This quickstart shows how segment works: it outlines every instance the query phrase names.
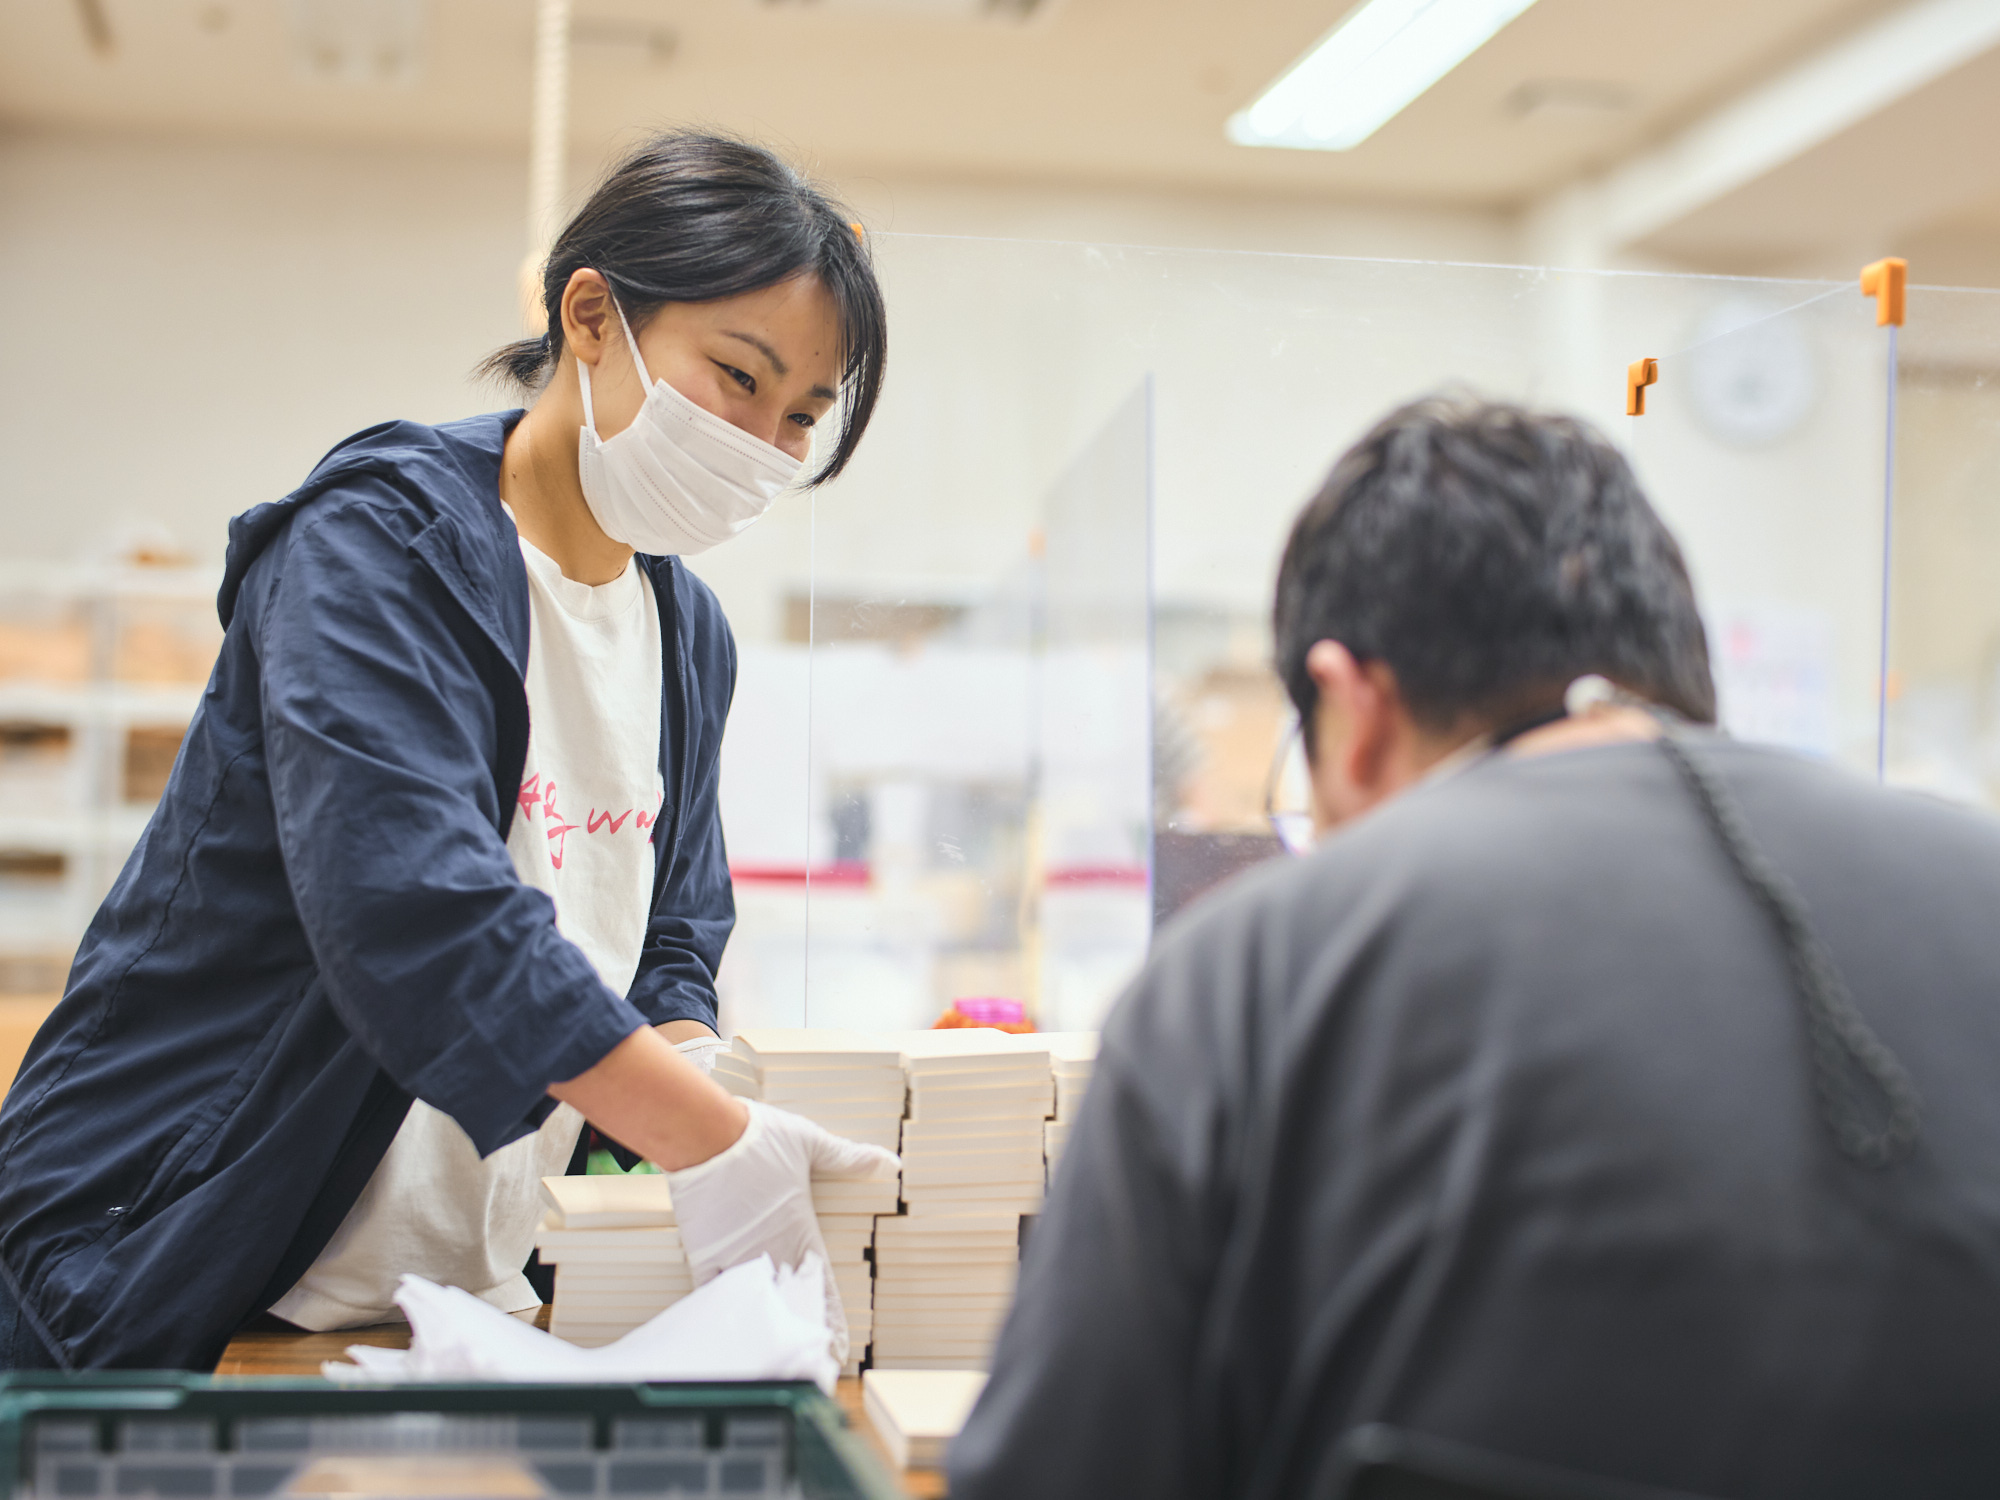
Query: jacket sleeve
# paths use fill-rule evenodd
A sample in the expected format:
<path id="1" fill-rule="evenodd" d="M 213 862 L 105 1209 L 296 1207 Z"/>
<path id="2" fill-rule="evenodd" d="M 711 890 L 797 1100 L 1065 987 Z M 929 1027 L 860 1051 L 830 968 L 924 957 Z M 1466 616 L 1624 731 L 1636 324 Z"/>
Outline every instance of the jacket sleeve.
<path id="1" fill-rule="evenodd" d="M 687 806 L 681 807 L 663 879 L 628 999 L 654 1024 L 690 1019 L 719 1030 L 715 977 L 736 917 L 719 805 L 720 747 L 735 683 L 736 657 L 733 638 L 719 608 L 704 589 L 694 595 L 690 619 L 676 621 L 676 628 L 687 632 L 690 673 L 686 711 L 692 723 L 664 728 L 663 734 L 679 728 L 691 760 Z"/>
<path id="2" fill-rule="evenodd" d="M 484 1154 L 531 1130 L 549 1112 L 548 1086 L 584 1072 L 645 1022 L 638 1010 L 605 986 L 584 954 L 556 931 L 553 903 L 518 879 L 500 833 L 503 790 L 496 781 L 501 709 L 492 683 L 514 665 L 400 533 L 395 499 L 376 502 L 333 496 L 297 519 L 253 610 L 271 791 L 287 879 L 331 1001 L 347 1027 L 398 1085 L 455 1119 Z"/>

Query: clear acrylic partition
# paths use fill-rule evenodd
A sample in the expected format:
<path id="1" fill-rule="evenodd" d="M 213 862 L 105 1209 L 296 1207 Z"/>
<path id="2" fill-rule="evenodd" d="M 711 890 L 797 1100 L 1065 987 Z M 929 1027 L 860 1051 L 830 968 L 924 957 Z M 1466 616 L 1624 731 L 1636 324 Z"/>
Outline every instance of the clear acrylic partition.
<path id="1" fill-rule="evenodd" d="M 1723 724 L 1740 738 L 1777 743 L 1876 775 L 1880 770 L 1883 663 L 1885 495 L 1889 410 L 1890 333 L 1876 325 L 1876 304 L 1848 283 L 1680 283 L 1669 297 L 1653 295 L 1626 311 L 1637 351 L 1657 359 L 1658 383 L 1646 391 L 1646 415 L 1622 419 L 1624 440 L 1642 481 L 1682 543 L 1702 598 Z"/>
<path id="2" fill-rule="evenodd" d="M 1138 960 L 1148 888 L 1156 921 L 1242 865 L 1273 855 L 1265 788 L 1291 714 L 1269 665 L 1269 593 L 1289 523 L 1336 456 L 1395 404 L 1447 387 L 1576 412 L 1621 443 L 1683 547 L 1708 618 L 1726 722 L 1737 732 L 1876 768 L 1889 340 L 1853 281 L 1811 283 L 889 236 L 875 242 L 890 303 L 895 355 L 882 408 L 850 473 L 696 566 L 718 583 L 743 643 L 744 674 L 725 750 L 725 809 L 744 920 L 725 967 L 726 1020 L 922 1026 L 958 996 L 1015 996 L 1045 1026 L 1089 1025 Z M 1627 364 L 1660 361 L 1646 417 L 1625 416 Z M 1151 704 L 1115 667 L 1151 650 Z M 1150 597 L 1134 590 L 1150 508 Z M 1093 703 L 1083 662 L 1094 651 L 1107 677 Z M 1101 606 L 1117 626 L 1064 626 Z M 1096 463 L 1116 479 L 1064 488 Z M 1090 539 L 1116 515 L 1117 546 Z M 1152 808 L 1150 840 L 1129 825 Z"/>
<path id="3" fill-rule="evenodd" d="M 817 499 L 819 559 L 810 605 L 807 944 L 802 1007 L 811 1026 L 924 1027 L 938 1018 L 941 995 L 1020 996 L 1026 987 L 1035 677 L 1033 666 L 1036 571 L 1027 534 L 949 571 L 930 562 L 935 524 L 907 529 L 865 516 L 859 489 L 845 487 Z"/>
<path id="4" fill-rule="evenodd" d="M 746 1026 L 805 1026 L 806 921 L 809 872 L 810 658 L 811 500 L 787 496 L 762 522 L 727 545 L 689 560 L 691 569 L 714 589 L 730 621 L 737 643 L 737 681 L 721 753 L 720 798 L 738 921 L 717 978 L 725 1035 Z"/>
<path id="5" fill-rule="evenodd" d="M 1620 441 L 1685 548 L 1708 618 L 1726 718 L 1734 729 L 1872 770 L 1878 755 L 1885 469 L 1892 345 L 1856 286 L 882 235 L 876 243 L 895 330 L 889 384 L 869 437 L 848 474 L 692 564 L 719 594 L 739 640 L 739 680 L 722 756 L 722 801 L 740 917 L 720 978 L 725 1024 L 922 1025 L 958 996 L 1015 996 L 1045 1025 L 1087 1025 L 1137 962 L 1151 916 L 1163 917 L 1234 868 L 1276 852 L 1265 815 L 1265 784 L 1290 714 L 1269 666 L 1268 596 L 1289 522 L 1337 455 L 1392 405 L 1448 385 L 1575 411 Z M 213 580 L 146 556 L 149 566 L 17 567 L 0 584 L 0 989 L 54 990 L 88 915 L 145 821 L 214 652 Z M 1902 345 L 1886 748 L 1890 778 L 1983 803 L 2000 796 L 2000 293 L 1913 287 Z M 1624 415 L 1626 365 L 1659 360 L 1646 417 Z"/>
<path id="6" fill-rule="evenodd" d="M 2000 292 L 1915 286 L 1908 293 L 1908 325 L 1901 331 L 1897 391 L 1895 517 L 1890 625 L 1888 779 L 1976 805 L 2000 809 Z"/>
<path id="7" fill-rule="evenodd" d="M 1152 861 L 1151 453 L 1152 387 L 1149 379 L 1133 391 L 1050 491 L 1044 505 L 1039 628 L 1034 659 L 1036 751 L 1029 824 L 1028 903 L 1035 920 L 1027 934 L 1036 1021 L 1047 1030 L 1094 1029 L 1143 959 L 1152 926 L 1149 886 Z"/>

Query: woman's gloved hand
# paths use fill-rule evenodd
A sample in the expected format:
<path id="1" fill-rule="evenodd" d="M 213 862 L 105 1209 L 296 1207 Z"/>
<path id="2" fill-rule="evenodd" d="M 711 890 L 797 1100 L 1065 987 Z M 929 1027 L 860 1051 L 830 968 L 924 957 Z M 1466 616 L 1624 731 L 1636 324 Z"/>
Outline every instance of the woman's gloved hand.
<path id="1" fill-rule="evenodd" d="M 757 1101 L 746 1100 L 749 1123 L 735 1143 L 699 1165 L 666 1173 L 682 1244 L 697 1287 L 727 1269 L 768 1252 L 778 1266 L 798 1266 L 808 1254 L 818 1253 L 826 1267 L 827 1322 L 834 1335 L 834 1355 L 844 1366 L 848 1351 L 848 1327 L 813 1205 L 810 1185 L 813 1177 L 866 1178 L 898 1171 L 901 1161 L 886 1149 L 840 1139 L 808 1119 Z"/>

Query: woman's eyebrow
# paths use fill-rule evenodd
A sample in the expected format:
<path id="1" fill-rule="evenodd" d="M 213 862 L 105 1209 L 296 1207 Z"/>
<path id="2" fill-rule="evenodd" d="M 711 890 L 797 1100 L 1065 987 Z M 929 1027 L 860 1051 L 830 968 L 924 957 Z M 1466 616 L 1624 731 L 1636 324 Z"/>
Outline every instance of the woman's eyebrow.
<path id="1" fill-rule="evenodd" d="M 748 344 L 762 353 L 778 376 L 783 377 L 789 375 L 789 369 L 786 363 L 768 343 L 752 335 L 737 331 L 723 330 L 724 336 L 739 340 Z"/>
<path id="2" fill-rule="evenodd" d="M 762 353 L 778 376 L 783 377 L 789 375 L 789 367 L 773 348 L 765 341 L 747 333 L 723 329 L 723 335 L 747 343 Z M 831 402 L 838 399 L 838 392 L 826 386 L 817 384 L 808 392 L 809 396 Z"/>

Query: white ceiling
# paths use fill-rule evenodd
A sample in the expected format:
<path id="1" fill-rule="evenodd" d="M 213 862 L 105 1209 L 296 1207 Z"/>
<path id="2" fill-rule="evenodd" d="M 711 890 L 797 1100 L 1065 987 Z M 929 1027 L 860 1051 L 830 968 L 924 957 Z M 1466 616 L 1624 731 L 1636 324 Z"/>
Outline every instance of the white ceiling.
<path id="1" fill-rule="evenodd" d="M 591 34 L 655 34 L 672 42 L 662 62 L 638 46 L 582 45 L 575 60 L 572 113 L 576 148 L 594 154 L 639 128 L 678 121 L 717 124 L 781 145 L 819 171 L 1250 193 L 1511 212 L 1650 150 L 1734 98 L 1907 3 L 1897 0 L 1542 0 L 1367 143 L 1346 154 L 1242 148 L 1225 141 L 1222 123 L 1341 17 L 1348 0 L 1049 0 L 1030 22 L 944 15 L 855 0 L 576 0 L 577 22 Z M 533 16 L 530 0 L 430 0 L 420 76 L 408 87 L 360 87 L 311 80 L 295 60 L 285 0 L 97 0 L 114 42 L 108 54 L 92 51 L 82 19 L 87 0 L 9 0 L 0 7 L 0 120 L 13 124 L 363 141 L 525 145 Z M 2000 69 L 1989 65 L 1885 113 L 1886 128 L 1846 138 L 1720 198 L 1648 242 L 1648 248 L 1698 262 L 1771 261 L 1828 238 L 1821 221 L 1848 212 L 1858 173 L 1897 188 L 1899 224 L 1988 224 L 2000 192 L 2000 165 L 1975 144 L 2000 130 Z M 1951 146 L 1923 160 L 1897 160 L 1912 138 L 1949 125 Z"/>
<path id="2" fill-rule="evenodd" d="M 1887 6 L 1881 0 L 1544 0 L 1376 137 L 1348 154 L 1238 148 L 1223 139 L 1222 124 L 1341 16 L 1343 0 L 1050 0 L 1051 13 L 1029 22 L 752 0 L 578 0 L 578 21 L 663 29 L 677 43 L 664 63 L 647 63 L 642 48 L 580 47 L 572 115 L 580 143 L 663 120 L 710 120 L 786 141 L 836 167 L 889 172 L 1328 193 L 1479 207 L 1514 206 L 1584 169 L 1608 164 L 1828 34 Z M 0 113 L 13 120 L 401 141 L 519 143 L 525 139 L 532 17 L 529 0 L 432 0 L 423 74 L 413 86 L 366 88 L 310 81 L 293 63 L 282 0 L 99 0 L 115 41 L 109 57 L 92 53 L 74 0 L 12 0 L 0 10 Z M 1517 90 L 1549 81 L 1588 83 L 1631 101 L 1624 108 L 1509 110 Z"/>

